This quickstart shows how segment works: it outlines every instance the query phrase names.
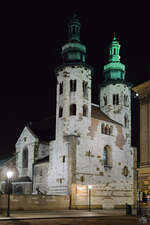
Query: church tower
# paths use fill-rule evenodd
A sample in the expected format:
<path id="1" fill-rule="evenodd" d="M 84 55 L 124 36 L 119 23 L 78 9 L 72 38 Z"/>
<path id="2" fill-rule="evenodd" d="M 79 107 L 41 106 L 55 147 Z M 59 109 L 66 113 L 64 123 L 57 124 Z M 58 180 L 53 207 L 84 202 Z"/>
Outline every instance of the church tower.
<path id="1" fill-rule="evenodd" d="M 80 26 L 81 28 L 80 22 L 75 13 L 68 25 L 68 41 L 62 48 L 62 54 L 63 64 L 56 69 L 57 81 L 57 94 L 56 117 L 56 139 L 62 137 L 69 135 L 75 135 L 79 136 L 83 133 L 85 134 L 87 129 L 90 124 L 91 110 L 91 68 L 85 64 L 86 58 L 86 47 L 80 41 Z"/>
<path id="2" fill-rule="evenodd" d="M 100 88 L 100 109 L 112 119 L 119 123 L 123 125 L 123 128 L 125 128 L 125 135 L 129 137 L 131 137 L 131 84 L 125 81 L 125 65 L 120 62 L 120 57 L 119 53 L 120 49 L 120 45 L 115 36 L 115 34 L 109 48 L 109 63 L 104 66 L 104 81 Z M 129 138 L 129 143 L 131 142 L 131 138 Z"/>
<path id="3" fill-rule="evenodd" d="M 84 145 L 83 141 L 89 132 L 89 128 L 91 123 L 91 76 L 92 70 L 90 66 L 86 65 L 86 47 L 80 41 L 80 21 L 75 14 L 68 25 L 68 41 L 62 48 L 62 55 L 63 63 L 55 71 L 57 78 L 57 89 L 56 112 L 56 134 L 55 151 L 50 151 L 50 159 L 56 162 L 54 163 L 49 162 L 49 183 L 51 194 L 71 194 L 72 190 L 72 184 L 76 182 L 77 161 L 78 155 L 80 151 L 78 151 L 79 143 Z M 50 149 L 54 147 L 51 146 Z"/>

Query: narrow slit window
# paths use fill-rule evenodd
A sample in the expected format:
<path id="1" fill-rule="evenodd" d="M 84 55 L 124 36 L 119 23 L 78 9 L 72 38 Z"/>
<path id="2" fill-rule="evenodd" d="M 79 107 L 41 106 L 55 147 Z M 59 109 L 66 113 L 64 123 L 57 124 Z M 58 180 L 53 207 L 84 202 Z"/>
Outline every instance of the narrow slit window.
<path id="1" fill-rule="evenodd" d="M 129 122 L 128 115 L 125 115 L 124 118 L 124 124 L 125 128 L 128 128 L 129 126 Z"/>
<path id="2" fill-rule="evenodd" d="M 104 101 L 104 105 L 107 105 L 107 96 L 105 96 L 103 97 Z"/>
<path id="3" fill-rule="evenodd" d="M 116 98 L 116 105 L 119 105 L 119 95 L 117 93 Z"/>
<path id="4" fill-rule="evenodd" d="M 104 135 L 105 131 L 105 127 L 104 122 L 101 126 L 101 133 L 103 133 Z"/>
<path id="5" fill-rule="evenodd" d="M 119 94 L 114 94 L 113 97 L 113 105 L 119 105 Z"/>
<path id="6" fill-rule="evenodd" d="M 63 163 L 65 163 L 65 156 L 63 156 Z"/>
<path id="7" fill-rule="evenodd" d="M 88 97 L 88 83 L 84 81 L 83 82 L 83 95 L 84 97 Z"/>
<path id="8" fill-rule="evenodd" d="M 83 105 L 83 116 L 87 117 L 88 115 L 88 109 L 87 105 Z"/>
<path id="9" fill-rule="evenodd" d="M 59 88 L 59 94 L 62 94 L 63 92 L 63 83 L 64 82 L 60 83 Z"/>
<path id="10" fill-rule="evenodd" d="M 61 106 L 59 109 L 59 117 L 62 117 L 63 115 L 63 108 Z"/>
<path id="11" fill-rule="evenodd" d="M 129 104 L 129 100 L 127 95 L 124 95 L 124 106 L 128 106 Z"/>
<path id="12" fill-rule="evenodd" d="M 28 148 L 26 148 L 23 150 L 22 159 L 22 167 L 24 168 L 28 168 Z"/>
<path id="13" fill-rule="evenodd" d="M 113 126 L 111 125 L 109 129 L 109 135 L 113 135 Z"/>

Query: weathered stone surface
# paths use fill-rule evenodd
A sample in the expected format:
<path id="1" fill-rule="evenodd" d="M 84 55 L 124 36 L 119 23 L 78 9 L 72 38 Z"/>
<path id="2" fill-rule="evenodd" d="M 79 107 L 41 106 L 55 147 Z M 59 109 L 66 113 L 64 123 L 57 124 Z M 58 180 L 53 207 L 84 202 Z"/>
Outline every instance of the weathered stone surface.
<path id="1" fill-rule="evenodd" d="M 115 85 L 109 84 L 100 88 L 100 106 L 94 105 L 96 110 L 92 112 L 91 95 L 91 69 L 83 65 L 77 66 L 71 66 L 67 65 L 57 70 L 57 90 L 56 113 L 56 140 L 49 142 L 49 148 L 41 143 L 27 128 L 24 129 L 16 145 L 17 159 L 17 165 L 19 172 L 19 176 L 23 176 L 23 172 L 33 180 L 34 193 L 37 186 L 43 192 L 52 195 L 70 195 L 70 205 L 74 208 L 88 207 L 89 195 L 88 185 L 92 185 L 92 207 L 96 207 L 111 208 L 121 206 L 127 203 L 132 205 L 134 202 L 134 196 L 133 192 L 134 184 L 134 154 L 134 150 L 131 146 L 131 118 L 130 95 L 130 89 L 123 83 Z M 25 172 L 22 167 L 22 152 L 25 146 L 29 149 L 29 166 Z M 112 96 L 117 93 L 121 96 L 119 105 L 113 105 Z M 34 165 L 35 159 L 40 159 L 49 154 L 49 161 Z M 76 86 L 74 91 L 70 91 L 70 81 L 76 81 Z M 106 162 L 104 153 L 106 148 L 109 152 L 109 160 Z M 75 110 L 72 115 L 70 112 L 70 105 L 76 104 Z M 126 176 L 122 171 L 124 167 L 128 167 L 128 173 Z M 128 97 L 128 105 L 124 105 L 124 95 Z M 128 122 L 125 128 L 125 116 L 128 115 Z M 63 82 L 63 91 L 60 95 L 60 86 Z M 104 105 L 104 97 L 107 97 L 108 104 Z M 83 83 L 87 88 L 85 94 L 83 91 Z M 59 113 L 60 106 L 63 110 L 62 116 Z M 106 130 L 102 133 L 102 127 L 103 123 Z M 100 120 L 98 110 L 102 110 Z M 87 111 L 82 112 L 85 104 Z M 97 113 L 95 117 L 91 112 Z M 33 167 L 37 173 L 33 173 Z"/>

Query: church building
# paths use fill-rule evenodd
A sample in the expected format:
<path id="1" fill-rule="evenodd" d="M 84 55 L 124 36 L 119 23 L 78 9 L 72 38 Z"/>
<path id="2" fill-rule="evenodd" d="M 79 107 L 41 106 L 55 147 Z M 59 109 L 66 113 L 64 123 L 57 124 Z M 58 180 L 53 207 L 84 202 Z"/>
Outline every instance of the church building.
<path id="1" fill-rule="evenodd" d="M 134 205 L 134 190 L 135 186 L 134 179 L 134 160 L 135 150 L 131 145 L 131 84 L 125 81 L 125 65 L 120 62 L 120 45 L 115 36 L 109 46 L 109 56 L 108 63 L 104 67 L 104 81 L 100 86 L 98 97 L 99 101 L 99 105 L 91 103 L 91 82 L 94 75 L 93 68 L 86 64 L 86 46 L 80 42 L 80 20 L 74 15 L 68 25 L 68 41 L 62 48 L 62 63 L 55 71 L 57 79 L 56 116 L 52 118 L 48 118 L 35 124 L 28 124 L 22 132 L 16 144 L 16 165 L 18 170 L 19 176 L 13 183 L 13 189 L 14 193 L 22 193 L 26 194 L 35 193 L 41 193 L 49 195 L 70 195 L 70 208 L 85 208 L 89 200 L 88 198 L 89 188 L 91 188 L 91 204 L 93 208 L 112 208 L 123 207 L 126 203 Z"/>

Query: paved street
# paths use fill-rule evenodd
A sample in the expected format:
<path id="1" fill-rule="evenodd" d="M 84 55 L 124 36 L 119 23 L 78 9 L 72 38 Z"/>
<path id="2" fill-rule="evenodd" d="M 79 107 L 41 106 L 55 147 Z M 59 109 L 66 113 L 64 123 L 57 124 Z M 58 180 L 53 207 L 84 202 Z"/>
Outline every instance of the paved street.
<path id="1" fill-rule="evenodd" d="M 136 211 L 133 211 L 133 216 L 126 216 L 125 214 L 125 210 L 94 210 L 90 211 L 84 210 L 66 210 L 54 211 L 50 210 L 52 211 L 34 212 L 11 212 L 10 216 L 9 218 L 4 216 L 5 215 L 0 215 L 0 225 L 132 225 L 143 224 L 150 225 L 150 219 L 147 221 L 144 220 L 135 216 Z"/>
<path id="2" fill-rule="evenodd" d="M 1 220 L 0 225 L 133 225 L 142 224 L 144 223 L 139 222 L 138 218 L 134 217 L 109 217 L 89 218 L 85 218 L 81 217 L 83 218 L 65 218 L 47 219 L 21 220 L 16 220 L 2 221 Z M 150 222 L 147 222 L 146 225 L 150 225 Z"/>

